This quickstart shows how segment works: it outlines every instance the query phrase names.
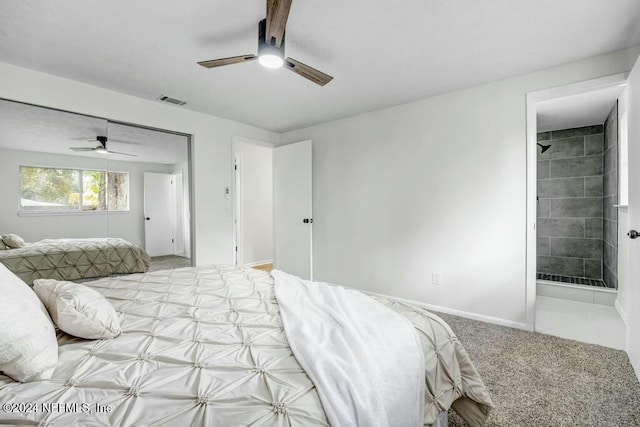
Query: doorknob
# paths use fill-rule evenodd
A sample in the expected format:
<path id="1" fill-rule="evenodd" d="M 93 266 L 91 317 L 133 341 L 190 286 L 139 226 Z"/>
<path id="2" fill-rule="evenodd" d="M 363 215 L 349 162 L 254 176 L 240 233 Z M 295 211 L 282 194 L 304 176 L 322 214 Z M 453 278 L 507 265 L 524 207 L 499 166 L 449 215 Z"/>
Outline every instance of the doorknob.
<path id="1" fill-rule="evenodd" d="M 313 219 L 309 218 L 304 218 L 303 221 L 303 223 L 307 224 L 312 223 L 313 223 Z"/>
<path id="2" fill-rule="evenodd" d="M 627 234 L 631 239 L 635 239 L 639 237 L 640 237 L 640 233 L 638 231 L 634 230 L 630 230 Z"/>
<path id="3" fill-rule="evenodd" d="M 150 217 L 145 217 L 145 221 L 146 219 L 147 221 L 151 219 Z"/>

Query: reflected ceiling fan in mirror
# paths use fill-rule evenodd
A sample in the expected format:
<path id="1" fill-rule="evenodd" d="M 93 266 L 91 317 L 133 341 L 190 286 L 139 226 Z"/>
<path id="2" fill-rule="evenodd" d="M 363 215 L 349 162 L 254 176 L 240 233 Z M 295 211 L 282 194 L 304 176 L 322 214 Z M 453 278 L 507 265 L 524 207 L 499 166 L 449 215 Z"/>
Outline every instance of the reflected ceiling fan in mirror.
<path id="1" fill-rule="evenodd" d="M 71 150 L 78 152 L 94 152 L 102 154 L 112 154 L 123 155 L 133 157 L 137 157 L 136 155 L 122 152 L 112 151 L 107 149 L 107 136 L 97 136 L 94 140 L 90 140 L 87 142 L 94 142 L 98 144 L 94 147 L 70 147 Z"/>
<path id="2" fill-rule="evenodd" d="M 267 17 L 259 22 L 258 55 L 251 54 L 217 59 L 198 62 L 202 67 L 211 68 L 251 61 L 257 59 L 262 66 L 269 68 L 277 68 L 284 67 L 309 80 L 321 86 L 325 85 L 331 81 L 333 77 L 292 58 L 288 57 L 285 59 L 284 51 L 285 43 L 285 29 L 291 5 L 292 0 L 266 0 L 267 6 Z"/>

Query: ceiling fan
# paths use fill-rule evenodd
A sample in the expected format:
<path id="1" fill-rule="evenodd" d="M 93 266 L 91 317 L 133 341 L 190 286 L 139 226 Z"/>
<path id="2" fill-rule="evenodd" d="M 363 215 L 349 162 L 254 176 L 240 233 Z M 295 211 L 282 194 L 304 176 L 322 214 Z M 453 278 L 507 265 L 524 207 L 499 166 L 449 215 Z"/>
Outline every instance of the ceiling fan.
<path id="1" fill-rule="evenodd" d="M 258 55 L 250 54 L 198 62 L 202 67 L 210 68 L 252 61 L 257 59 L 262 66 L 269 68 L 277 68 L 284 67 L 317 84 L 323 86 L 330 82 L 333 77 L 292 58 L 288 57 L 285 59 L 284 51 L 285 43 L 285 29 L 291 5 L 292 0 L 266 0 L 267 6 L 267 17 L 259 22 Z"/>
<path id="2" fill-rule="evenodd" d="M 107 136 L 98 136 L 93 140 L 89 140 L 89 142 L 94 142 L 98 144 L 94 147 L 70 147 L 71 150 L 78 152 L 89 152 L 93 151 L 102 154 L 115 154 L 129 156 L 133 157 L 137 157 L 137 155 L 120 152 L 112 151 L 107 149 Z"/>

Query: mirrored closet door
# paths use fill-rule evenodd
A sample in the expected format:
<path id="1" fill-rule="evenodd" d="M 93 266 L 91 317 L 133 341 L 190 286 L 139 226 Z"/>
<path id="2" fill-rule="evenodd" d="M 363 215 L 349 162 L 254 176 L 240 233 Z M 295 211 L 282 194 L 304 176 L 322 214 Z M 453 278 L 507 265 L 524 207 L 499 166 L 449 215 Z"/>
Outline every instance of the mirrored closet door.
<path id="1" fill-rule="evenodd" d="M 38 278 L 51 278 L 61 280 L 85 281 L 112 275 L 136 273 L 191 265 L 192 228 L 190 219 L 189 136 L 113 122 L 99 118 L 0 99 L 0 191 L 3 201 L 0 205 L 0 261 L 30 285 Z"/>
<path id="2" fill-rule="evenodd" d="M 145 249 L 151 260 L 151 270 L 186 267 L 191 265 L 191 253 L 190 196 L 188 150 L 189 138 L 185 135 L 114 122 L 108 122 L 109 198 L 114 201 L 114 206 L 110 207 L 108 218 L 108 234 L 114 244 L 123 244 L 119 239 L 125 240 Z"/>

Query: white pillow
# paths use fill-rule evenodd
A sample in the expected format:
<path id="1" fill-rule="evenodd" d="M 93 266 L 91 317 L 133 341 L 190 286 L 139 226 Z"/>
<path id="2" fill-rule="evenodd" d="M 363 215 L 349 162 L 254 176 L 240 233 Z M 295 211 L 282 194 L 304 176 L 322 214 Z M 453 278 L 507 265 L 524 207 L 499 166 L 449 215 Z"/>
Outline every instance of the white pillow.
<path id="1" fill-rule="evenodd" d="M 24 240 L 19 236 L 15 234 L 6 234 L 1 236 L 4 243 L 8 248 L 13 249 L 21 248 L 26 246 L 26 244 Z"/>
<path id="2" fill-rule="evenodd" d="M 122 333 L 117 313 L 111 304 L 98 292 L 81 284 L 50 279 L 39 279 L 34 281 L 34 288 L 35 292 L 46 307 L 55 323 L 62 331 L 80 338 L 93 339 L 107 339 L 116 337 Z"/>
<path id="3" fill-rule="evenodd" d="M 58 345 L 53 324 L 45 308 L 31 288 L 0 263 L 0 292 L 2 304 L 0 310 L 0 371 L 17 381 L 25 382 L 34 380 L 51 378 L 58 360 Z"/>

